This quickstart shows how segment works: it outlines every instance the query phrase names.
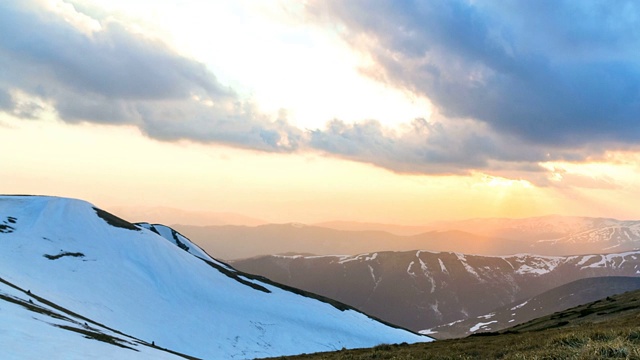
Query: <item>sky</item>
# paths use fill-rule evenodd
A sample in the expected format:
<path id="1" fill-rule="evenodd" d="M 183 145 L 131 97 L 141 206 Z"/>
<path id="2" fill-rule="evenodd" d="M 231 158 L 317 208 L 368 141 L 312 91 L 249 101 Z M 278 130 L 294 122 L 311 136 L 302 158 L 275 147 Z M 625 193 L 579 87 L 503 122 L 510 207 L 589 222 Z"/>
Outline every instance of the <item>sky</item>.
<path id="1" fill-rule="evenodd" d="M 363 221 L 421 225 L 436 220 L 484 217 L 523 217 L 556 214 L 640 219 L 634 199 L 640 198 L 640 5 L 632 1 L 533 1 L 309 1 L 277 0 L 271 1 L 9 0 L 0 6 L 0 192 L 64 196 L 85 199 L 105 209 L 170 208 L 184 211 L 237 213 L 271 222 Z"/>

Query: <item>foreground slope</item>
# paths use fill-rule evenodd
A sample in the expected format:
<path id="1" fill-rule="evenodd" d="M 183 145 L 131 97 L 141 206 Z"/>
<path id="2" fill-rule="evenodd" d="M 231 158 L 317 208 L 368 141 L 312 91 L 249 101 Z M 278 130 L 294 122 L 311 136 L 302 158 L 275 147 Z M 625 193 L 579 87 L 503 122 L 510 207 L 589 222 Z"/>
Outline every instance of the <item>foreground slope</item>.
<path id="1" fill-rule="evenodd" d="M 95 359 L 138 359 L 142 358 L 165 359 L 191 359 L 188 356 L 157 347 L 153 344 L 124 334 L 62 307 L 30 291 L 23 289 L 0 278 L 0 335 L 0 354 L 3 359 L 41 359 L 56 354 L 60 357 L 78 359 L 88 358 Z"/>
<path id="2" fill-rule="evenodd" d="M 430 329 L 424 332 L 439 339 L 464 337 L 473 333 L 498 331 L 547 315 L 601 299 L 609 296 L 640 289 L 640 277 L 622 277 L 612 276 L 580 279 L 555 288 L 530 298 L 524 301 L 520 301 L 500 307 L 487 314 L 463 320 L 459 320 Z"/>
<path id="3" fill-rule="evenodd" d="M 161 232 L 130 224 L 83 201 L 51 197 L 3 196 L 0 200 L 0 277 L 6 281 L 96 322 L 141 341 L 199 358 L 250 358 L 368 346 L 384 343 L 427 341 L 431 339 L 379 322 L 340 304 L 321 301 L 239 272 L 225 264 L 211 258 L 183 237 L 180 245 L 162 236 Z M 0 312 L 0 317 L 7 316 L 5 312 Z"/>
<path id="4" fill-rule="evenodd" d="M 358 360 L 373 359 L 413 360 L 430 359 L 434 360 L 467 359 L 606 359 L 611 358 L 640 359 L 640 330 L 637 325 L 640 318 L 640 290 L 603 299 L 540 318 L 501 332 L 469 337 L 461 339 L 444 340 L 425 344 L 417 344 L 402 346 L 378 346 L 374 348 L 296 356 L 286 359 L 321 359 L 325 360 L 340 359 Z"/>

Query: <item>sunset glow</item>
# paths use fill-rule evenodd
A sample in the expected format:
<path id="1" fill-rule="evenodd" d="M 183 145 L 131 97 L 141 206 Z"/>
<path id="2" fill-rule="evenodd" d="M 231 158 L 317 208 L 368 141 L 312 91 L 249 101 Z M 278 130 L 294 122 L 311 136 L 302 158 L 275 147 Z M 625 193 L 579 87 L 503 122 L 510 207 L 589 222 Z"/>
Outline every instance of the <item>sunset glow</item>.
<path id="1" fill-rule="evenodd" d="M 612 19 L 589 11 L 587 1 L 576 19 L 555 19 L 532 4 L 506 5 L 461 1 L 412 7 L 408 4 L 328 1 L 164 1 L 32 0 L 0 4 L 0 28 L 6 36 L 0 43 L 0 192 L 80 197 L 104 208 L 159 206 L 191 211 L 236 213 L 272 222 L 313 222 L 344 220 L 420 225 L 436 220 L 487 217 L 522 217 L 556 214 L 640 219 L 634 199 L 640 197 L 638 97 L 637 87 L 638 59 L 628 48 L 637 48 L 638 38 L 630 19 L 601 37 L 589 31 Z M 539 18 L 541 25 L 533 34 L 527 11 Z M 457 10 L 468 17 L 449 18 Z"/>

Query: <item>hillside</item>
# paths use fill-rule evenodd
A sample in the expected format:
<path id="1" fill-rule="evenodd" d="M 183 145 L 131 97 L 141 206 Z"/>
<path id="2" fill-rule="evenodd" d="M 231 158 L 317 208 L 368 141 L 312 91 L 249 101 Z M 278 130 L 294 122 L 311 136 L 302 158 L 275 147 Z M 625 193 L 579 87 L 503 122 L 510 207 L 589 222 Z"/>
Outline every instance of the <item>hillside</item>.
<path id="1" fill-rule="evenodd" d="M 612 276 L 610 277 L 601 277 L 580 279 L 560 286 L 525 300 L 512 303 L 493 310 L 489 313 L 464 320 L 460 320 L 430 329 L 424 332 L 439 339 L 464 337 L 473 333 L 499 331 L 547 315 L 601 299 L 609 296 L 640 289 L 640 277 L 622 277 Z"/>
<path id="2" fill-rule="evenodd" d="M 1 341 L 7 344 L 22 344 L 22 348 L 0 346 L 0 358 L 22 358 L 22 351 L 30 344 L 50 344 L 65 326 L 74 327 L 76 334 L 63 332 L 68 347 L 84 347 L 84 322 L 101 333 L 124 338 L 123 343 L 142 341 L 145 354 L 156 354 L 146 345 L 150 344 L 194 357 L 211 359 L 226 358 L 239 359 L 368 346 L 376 344 L 427 341 L 431 339 L 380 322 L 345 305 L 243 273 L 210 257 L 193 243 L 166 227 L 146 224 L 136 226 L 83 201 L 53 197 L 1 196 L 0 201 L 0 276 L 3 280 L 0 324 L 16 324 Z M 35 322 L 31 320 L 33 309 L 29 300 L 41 308 L 50 309 L 54 304 L 72 320 L 61 323 L 48 318 Z M 51 347 L 34 345 L 31 350 L 39 353 L 38 358 L 49 357 Z M 112 358 L 113 351 L 100 353 L 99 358 Z M 142 356 L 138 351 L 129 349 L 131 357 Z"/>
<path id="3" fill-rule="evenodd" d="M 279 359 L 304 360 L 337 360 L 348 359 L 353 360 L 378 359 L 412 360 L 427 359 L 439 360 L 462 359 L 579 359 L 592 360 L 610 358 L 640 359 L 640 331 L 637 326 L 640 315 L 640 290 L 619 295 L 613 296 L 540 318 L 501 332 L 469 337 L 461 339 L 444 340 L 425 344 L 403 345 L 381 345 L 373 348 L 285 357 Z"/>
<path id="4" fill-rule="evenodd" d="M 84 358 L 136 359 L 146 358 L 163 359 L 192 359 L 192 357 L 155 346 L 153 342 L 144 341 L 125 334 L 64 308 L 28 290 L 23 289 L 0 278 L 0 306 L 1 312 L 0 333 L 6 335 L 0 336 L 0 353 L 3 359 L 35 359 L 56 354 L 62 357 L 79 359 Z"/>

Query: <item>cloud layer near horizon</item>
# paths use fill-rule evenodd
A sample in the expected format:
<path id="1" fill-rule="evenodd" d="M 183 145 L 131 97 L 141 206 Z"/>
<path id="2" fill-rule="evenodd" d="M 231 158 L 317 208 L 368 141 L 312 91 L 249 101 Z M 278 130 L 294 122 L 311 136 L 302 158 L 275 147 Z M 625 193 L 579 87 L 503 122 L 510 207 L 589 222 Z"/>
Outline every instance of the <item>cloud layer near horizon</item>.
<path id="1" fill-rule="evenodd" d="M 439 114 L 430 119 L 401 119 L 407 123 L 395 129 L 385 128 L 376 120 L 334 119 L 321 129 L 302 130 L 281 119 L 263 114 L 221 82 L 202 64 L 177 53 L 158 40 L 150 39 L 111 19 L 99 22 L 99 29 L 88 30 L 75 26 L 60 15 L 40 8 L 36 2 L 0 3 L 0 69 L 0 110 L 25 119 L 38 118 L 42 102 L 52 106 L 63 121 L 134 125 L 151 138 L 167 141 L 182 139 L 206 143 L 220 143 L 259 151 L 287 152 L 311 149 L 347 159 L 369 163 L 401 173 L 458 174 L 480 171 L 514 178 L 523 177 L 542 185 L 546 183 L 542 161 L 581 161 L 602 155 L 606 150 L 635 148 L 640 136 L 640 67 L 636 50 L 640 44 L 639 13 L 636 2 L 621 3 L 616 7 L 593 1 L 567 3 L 559 1 L 479 3 L 464 1 L 334 1 L 314 2 L 306 10 L 319 26 L 344 27 L 343 38 L 358 50 L 370 55 L 375 63 L 370 75 L 430 99 Z M 78 17 L 86 16 L 69 7 Z"/>

